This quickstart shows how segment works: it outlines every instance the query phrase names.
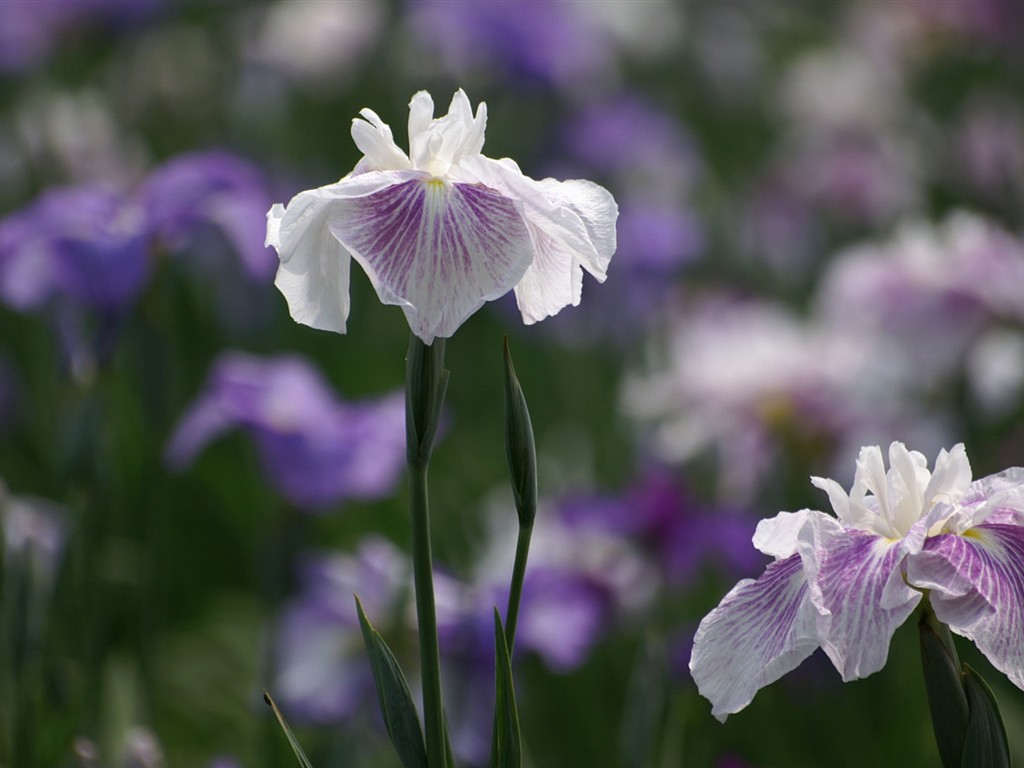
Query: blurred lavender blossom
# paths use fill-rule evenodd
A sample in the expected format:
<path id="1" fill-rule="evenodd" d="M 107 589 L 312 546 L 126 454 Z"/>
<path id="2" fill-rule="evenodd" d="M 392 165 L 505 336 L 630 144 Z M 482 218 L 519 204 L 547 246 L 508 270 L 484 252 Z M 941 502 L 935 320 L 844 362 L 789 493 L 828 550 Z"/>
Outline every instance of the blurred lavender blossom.
<path id="1" fill-rule="evenodd" d="M 28 205 L 0 219 L 0 301 L 18 312 L 33 312 L 52 308 L 72 374 L 84 376 L 109 356 L 125 317 L 150 285 L 160 251 L 185 249 L 209 227 L 219 229 L 237 252 L 246 272 L 254 281 L 269 281 L 277 259 L 260 242 L 265 210 L 269 197 L 258 171 L 242 159 L 223 152 L 183 154 L 156 168 L 134 189 L 100 181 L 49 189 Z"/>
<path id="2" fill-rule="evenodd" d="M 567 497 L 560 505 L 560 514 L 569 526 L 581 525 L 604 529 L 633 543 L 640 552 L 649 554 L 658 566 L 660 582 L 666 586 L 677 588 L 690 586 L 698 573 L 707 566 L 717 568 L 729 576 L 747 572 L 762 564 L 760 557 L 751 557 L 749 543 L 757 522 L 739 508 L 717 508 L 698 502 L 668 467 L 653 465 L 642 473 L 620 494 L 601 497 L 585 495 Z"/>
<path id="3" fill-rule="evenodd" d="M 407 20 L 409 38 L 419 42 L 417 63 L 460 78 L 488 76 L 566 88 L 597 88 L 618 80 L 623 58 L 653 59 L 672 50 L 680 41 L 683 25 L 680 11 L 666 3 L 621 5 L 617 3 L 582 4 L 540 0 L 530 3 L 530 13 L 524 15 L 522 5 L 512 0 L 471 0 L 455 3 L 432 0 L 419 0 L 409 5 Z"/>
<path id="4" fill-rule="evenodd" d="M 109 29 L 138 24 L 151 18 L 164 6 L 164 0 L 134 0 L 130 3 L 119 0 L 15 0 L 4 3 L 4 24 L 0 26 L 0 72 L 11 74 L 23 74 L 38 66 L 60 45 L 75 33 L 94 26 Z"/>
<path id="5" fill-rule="evenodd" d="M 228 430 L 242 428 L 254 442 L 264 474 L 280 494 L 297 506 L 314 512 L 349 499 L 380 499 L 393 491 L 405 467 L 404 396 L 399 392 L 372 400 L 350 403 L 339 401 L 320 374 L 305 359 L 288 356 L 265 359 L 231 351 L 222 355 L 214 364 L 202 392 L 184 414 L 166 446 L 166 463 L 179 472 L 193 462 L 207 444 Z"/>
<path id="6" fill-rule="evenodd" d="M 816 316 L 802 318 L 776 302 L 707 295 L 680 312 L 669 327 L 664 350 L 653 356 L 647 372 L 629 375 L 623 388 L 623 408 L 636 419 L 655 456 L 671 463 L 685 463 L 710 454 L 718 467 L 717 498 L 742 505 L 752 501 L 770 471 L 783 460 L 844 461 L 866 436 L 912 434 L 927 446 L 944 438 L 941 420 L 930 412 L 926 415 L 901 388 L 907 369 L 897 350 L 880 346 L 874 334 L 860 333 L 850 327 L 848 314 L 831 324 Z"/>
<path id="7" fill-rule="evenodd" d="M 384 6 L 372 0 L 363 0 L 340 3 L 317 3 L 304 0 L 279 0 L 268 5 L 244 51 L 247 62 L 257 70 L 254 74 L 272 72 L 292 82 L 335 89 L 339 89 L 339 79 L 349 80 L 361 70 L 360 66 L 380 38 L 386 18 Z"/>
<path id="8" fill-rule="evenodd" d="M 843 324 L 852 332 L 873 340 L 878 347 L 889 347 L 904 360 L 900 378 L 920 392 L 942 386 L 960 368 L 971 345 L 983 330 L 1004 324 L 1024 325 L 1024 242 L 994 223 L 973 213 L 959 211 L 937 224 L 922 222 L 904 224 L 888 241 L 854 246 L 835 256 L 823 278 L 815 298 L 818 314 L 826 323 Z"/>
<path id="9" fill-rule="evenodd" d="M 616 280 L 606 286 L 588 302 L 589 307 L 576 308 L 551 322 L 561 339 L 585 342 L 610 339 L 628 342 L 653 326 L 674 290 L 674 278 L 701 256 L 705 246 L 705 225 L 691 205 L 692 193 L 702 174 L 702 160 L 692 137 L 676 117 L 639 96 L 620 96 L 586 106 L 566 122 L 560 133 L 560 155 L 555 173 L 599 174 L 615 190 L 619 205 Z"/>
<path id="10" fill-rule="evenodd" d="M 411 567 L 408 557 L 385 539 L 372 536 L 362 540 L 354 554 L 310 555 L 301 566 L 300 591 L 283 609 L 277 634 L 276 647 L 277 670 L 273 690 L 275 698 L 295 722 L 320 723 L 339 723 L 365 711 L 374 711 L 375 694 L 369 661 L 366 656 L 353 594 L 357 594 L 373 625 L 383 632 L 402 627 L 407 620 L 407 584 Z"/>

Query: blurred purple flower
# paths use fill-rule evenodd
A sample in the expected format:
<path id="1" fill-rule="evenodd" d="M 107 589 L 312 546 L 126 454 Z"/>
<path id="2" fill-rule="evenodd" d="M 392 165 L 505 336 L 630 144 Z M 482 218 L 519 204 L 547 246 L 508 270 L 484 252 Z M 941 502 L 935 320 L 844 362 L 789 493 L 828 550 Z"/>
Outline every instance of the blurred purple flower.
<path id="1" fill-rule="evenodd" d="M 805 319 L 779 303 L 710 295 L 685 307 L 670 325 L 662 359 L 647 372 L 631 375 L 624 388 L 624 407 L 642 429 L 641 438 L 656 458 L 671 463 L 686 463 L 701 457 L 712 457 L 718 469 L 717 490 L 720 499 L 745 505 L 754 499 L 774 468 L 801 461 L 844 463 L 866 438 L 890 439 L 909 434 L 928 448 L 946 439 L 944 415 L 926 409 L 919 390 L 908 390 L 907 385 L 919 372 L 899 346 L 889 343 L 887 326 L 868 331 L 857 325 L 857 318 L 878 317 L 870 311 L 848 305 L 845 312 L 826 302 L 830 315 L 813 314 Z"/>
<path id="2" fill-rule="evenodd" d="M 219 228 L 237 253 L 250 276 L 260 281 L 269 281 L 277 268 L 277 257 L 264 244 L 260 235 L 265 229 L 270 198 L 263 179 L 255 166 L 228 152 L 213 151 L 181 155 L 172 159 L 155 169 L 147 178 L 139 190 L 139 196 L 151 234 L 172 250 L 181 252 L 198 230 L 207 225 Z"/>
<path id="3" fill-rule="evenodd" d="M 607 179 L 621 203 L 618 224 L 616 280 L 585 303 L 551 322 L 557 336 L 568 342 L 616 341 L 629 344 L 655 324 L 677 289 L 675 277 L 686 267 L 693 263 L 705 249 L 705 225 L 690 205 L 689 198 L 701 172 L 701 159 L 691 136 L 675 116 L 636 96 L 622 96 L 585 107 L 560 130 L 558 173 L 595 174 Z"/>
<path id="4" fill-rule="evenodd" d="M 990 221 L 971 213 L 957 212 L 938 225 L 920 223 L 904 226 L 887 242 L 854 246 L 836 256 L 824 276 L 816 298 L 818 313 L 826 322 L 847 327 L 850 331 L 896 348 L 904 359 L 905 378 L 912 377 L 919 387 L 931 387 L 961 367 L 969 348 L 982 330 L 1004 322 L 1024 323 L 1024 242 Z"/>
<path id="5" fill-rule="evenodd" d="M 374 687 L 369 660 L 366 656 L 353 594 L 357 594 L 370 621 L 380 631 L 388 633 L 389 622 L 405 620 L 404 602 L 407 595 L 410 564 L 405 555 L 384 538 L 368 537 L 362 541 L 354 554 L 310 556 L 302 566 L 300 592 L 284 607 L 276 641 L 277 673 L 272 691 L 276 699 L 295 722 L 324 723 L 338 722 L 370 708 L 376 711 Z"/>
<path id="6" fill-rule="evenodd" d="M 418 0 L 411 3 L 407 12 L 413 38 L 419 41 L 446 70 L 457 73 L 487 71 L 509 77 L 548 84 L 567 85 L 607 74 L 614 54 L 595 31 L 581 21 L 572 5 L 544 0 L 531 2 L 528 14 L 516 0 L 472 0 L 456 3 L 433 0 Z"/>
<path id="7" fill-rule="evenodd" d="M 21 73 L 29 71 L 49 55 L 66 36 L 76 28 L 100 24 L 107 27 L 138 23 L 152 16 L 164 4 L 163 0 L 135 0 L 128 2 L 121 0 L 9 0 L 3 4 L 3 23 L 0 27 L 0 72 Z"/>
<path id="8" fill-rule="evenodd" d="M 642 473 L 623 493 L 613 496 L 572 496 L 559 504 L 559 513 L 570 526 L 583 525 L 603 528 L 634 543 L 640 551 L 650 554 L 658 565 L 662 579 L 668 586 L 686 586 L 700 569 L 713 565 L 729 576 L 747 572 L 763 564 L 763 558 L 750 553 L 750 541 L 757 523 L 738 509 L 712 508 L 700 504 L 691 497 L 673 473 L 663 467 L 654 467 Z"/>
<path id="9" fill-rule="evenodd" d="M 442 0 L 416 0 L 407 8 L 408 37 L 418 42 L 423 66 L 464 77 L 485 75 L 541 85 L 581 89 L 600 88 L 618 79 L 624 58 L 651 59 L 677 49 L 682 35 L 682 14 L 670 3 L 568 3 L 557 0 L 530 0 L 528 14 L 516 0 L 467 0 L 459 3 Z"/>
<path id="10" fill-rule="evenodd" d="M 24 208 L 0 220 L 0 300 L 19 311 L 35 311 L 53 297 L 62 297 L 75 305 L 103 312 L 119 310 L 134 302 L 149 283 L 155 242 L 180 249 L 204 225 L 220 226 L 239 253 L 248 272 L 256 278 L 269 279 L 277 259 L 261 244 L 268 196 L 257 170 L 246 162 L 225 153 L 183 154 L 156 168 L 134 191 L 96 183 L 52 189 Z"/>
<path id="11" fill-rule="evenodd" d="M 347 403 L 338 400 L 318 372 L 305 360 L 291 356 L 263 359 L 239 353 L 226 353 L 216 361 L 202 393 L 183 416 L 166 448 L 167 463 L 178 471 L 191 463 L 207 443 L 234 427 L 243 429 L 254 441 L 263 470 L 278 491 L 296 506 L 316 510 L 350 498 L 367 499 L 381 498 L 393 490 L 402 473 L 405 461 L 404 398 L 399 392 L 375 400 Z"/>
<path id="12" fill-rule="evenodd" d="M 118 307 L 135 299 L 149 276 L 150 267 L 145 223 L 138 208 L 120 191 L 108 185 L 89 184 L 48 190 L 32 204 L 0 221 L 0 300 L 21 311 L 33 311 L 58 294 L 79 305 L 104 310 Z"/>
<path id="13" fill-rule="evenodd" d="M 666 194 L 675 199 L 688 192 L 701 171 L 701 159 L 692 137 L 674 115 L 643 99 L 632 95 L 619 97 L 587 106 L 569 120 L 561 130 L 561 145 L 572 160 L 586 168 L 616 179 L 616 187 L 627 191 L 644 192 L 652 202 Z"/>

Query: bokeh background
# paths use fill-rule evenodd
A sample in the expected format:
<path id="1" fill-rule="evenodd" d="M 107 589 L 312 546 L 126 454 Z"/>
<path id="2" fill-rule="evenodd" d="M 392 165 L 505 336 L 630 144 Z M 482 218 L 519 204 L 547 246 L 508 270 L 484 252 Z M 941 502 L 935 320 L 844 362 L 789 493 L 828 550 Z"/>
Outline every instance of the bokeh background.
<path id="1" fill-rule="evenodd" d="M 381 305 L 356 267 L 348 336 L 296 326 L 272 283 L 277 256 L 263 245 L 266 209 L 346 174 L 359 158 L 348 127 L 363 106 L 376 110 L 404 144 L 409 97 L 427 88 L 442 114 L 456 87 L 489 106 L 485 154 L 516 159 L 529 176 L 595 179 L 619 201 L 618 249 L 604 286 L 587 279 L 581 306 L 526 328 L 509 297 L 482 308 L 448 343 L 449 401 L 430 481 L 447 707 L 461 766 L 486 762 L 493 681 L 490 607 L 503 601 L 515 541 L 501 432 L 502 338 L 507 335 L 537 430 L 542 500 L 514 665 L 529 766 L 930 766 L 936 763 L 912 620 L 896 634 L 885 670 L 845 685 L 820 652 L 720 725 L 685 668 L 695 625 L 738 579 L 758 576 L 766 561 L 749 543 L 757 519 L 827 503 L 807 478 L 829 475 L 848 487 L 858 447 L 901 440 L 929 456 L 963 440 L 977 478 L 1024 462 L 1024 6 L 1014 0 L 533 0 L 190 2 L 171 0 L 4 0 L 0 5 L 0 458 L 3 576 L 0 598 L 0 766 L 273 767 L 297 764 L 260 694 L 271 690 L 316 766 L 396 766 L 379 719 L 350 595 L 355 591 L 415 681 L 416 650 L 409 591 L 401 391 L 408 328 L 400 311 Z M 1024 759 L 1024 697 L 965 642 L 961 656 L 984 673 L 999 699 L 1018 761 Z"/>

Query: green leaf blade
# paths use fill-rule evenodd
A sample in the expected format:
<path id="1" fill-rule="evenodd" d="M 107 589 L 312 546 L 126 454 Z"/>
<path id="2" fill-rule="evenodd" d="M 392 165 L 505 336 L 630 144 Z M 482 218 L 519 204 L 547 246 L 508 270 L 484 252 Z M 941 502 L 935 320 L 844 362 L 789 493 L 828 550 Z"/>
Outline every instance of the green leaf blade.
<path id="1" fill-rule="evenodd" d="M 302 768 L 312 768 L 311 764 L 279 709 L 270 694 L 265 689 L 263 696 L 266 703 L 270 706 L 290 745 L 299 763 Z"/>
<path id="2" fill-rule="evenodd" d="M 356 597 L 357 609 L 364 641 L 370 660 L 381 712 L 388 734 L 404 768 L 427 768 L 427 758 L 419 719 L 409 686 L 396 659 L 381 636 L 370 624 L 360 602 Z"/>
<path id="3" fill-rule="evenodd" d="M 493 768 L 521 768 L 522 762 L 521 737 L 511 667 L 511 661 L 499 612 L 495 607 L 494 614 L 496 657 L 496 699 L 494 752 L 492 758 Z"/>

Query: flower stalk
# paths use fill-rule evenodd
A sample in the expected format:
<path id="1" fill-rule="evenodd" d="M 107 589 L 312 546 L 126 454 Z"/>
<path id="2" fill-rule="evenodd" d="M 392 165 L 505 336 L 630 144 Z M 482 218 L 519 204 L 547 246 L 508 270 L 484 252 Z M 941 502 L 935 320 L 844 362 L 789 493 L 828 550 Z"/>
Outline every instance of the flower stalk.
<path id="1" fill-rule="evenodd" d="M 418 629 L 422 682 L 425 741 L 428 768 L 443 768 L 447 765 L 437 626 L 434 592 L 427 479 L 429 461 L 447 387 L 448 373 L 443 367 L 444 339 L 439 339 L 429 346 L 412 334 L 407 357 L 406 380 L 406 423 L 414 586 Z"/>

